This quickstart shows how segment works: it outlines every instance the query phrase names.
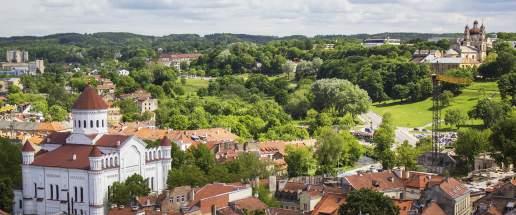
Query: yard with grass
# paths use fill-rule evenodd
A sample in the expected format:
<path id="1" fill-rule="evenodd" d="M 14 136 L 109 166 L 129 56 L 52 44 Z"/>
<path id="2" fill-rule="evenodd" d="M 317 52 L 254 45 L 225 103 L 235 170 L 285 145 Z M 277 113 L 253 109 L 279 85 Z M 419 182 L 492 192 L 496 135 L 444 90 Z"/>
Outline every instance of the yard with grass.
<path id="1" fill-rule="evenodd" d="M 394 101 L 389 101 L 382 103 L 373 104 L 371 110 L 381 115 L 387 112 L 391 112 L 395 126 L 410 127 L 419 127 L 427 125 L 432 121 L 432 104 L 431 97 L 423 101 L 412 103 L 400 103 L 398 100 Z M 457 108 L 466 111 L 466 112 L 472 109 L 476 104 L 479 98 L 486 97 L 500 99 L 500 97 L 496 82 L 474 82 L 469 86 L 462 90 L 461 94 L 453 98 L 449 106 L 444 108 L 442 112 L 443 117 L 446 110 L 452 108 Z M 481 123 L 479 120 L 471 120 L 466 124 L 476 124 Z"/>
<path id="2" fill-rule="evenodd" d="M 181 84 L 181 80 L 177 80 L 179 85 L 180 83 L 184 90 L 186 95 L 191 94 L 195 94 L 199 89 L 208 87 L 208 80 L 200 79 L 186 79 L 186 84 Z"/>

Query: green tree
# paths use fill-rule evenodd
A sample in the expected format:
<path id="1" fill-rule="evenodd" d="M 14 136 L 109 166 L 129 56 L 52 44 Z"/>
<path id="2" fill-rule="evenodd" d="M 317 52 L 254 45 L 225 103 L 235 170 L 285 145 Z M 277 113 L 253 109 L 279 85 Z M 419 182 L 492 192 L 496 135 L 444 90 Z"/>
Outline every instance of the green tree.
<path id="1" fill-rule="evenodd" d="M 315 170 L 316 164 L 317 162 L 314 157 L 313 153 L 310 148 L 304 147 L 295 147 L 287 146 L 286 152 L 287 154 L 285 160 L 288 166 L 287 170 L 289 177 L 293 177 L 309 175 Z"/>
<path id="2" fill-rule="evenodd" d="M 10 178 L 6 177 L 2 177 L 1 179 L 0 177 L 0 193 L 3 195 L 0 195 L 0 208 L 1 210 L 10 212 L 12 209 L 14 195 L 13 192 L 13 188 L 12 183 Z"/>
<path id="3" fill-rule="evenodd" d="M 492 147 L 491 152 L 495 159 L 500 163 L 506 164 L 504 165 L 507 166 L 511 165 L 516 166 L 516 149 L 516 117 L 513 117 L 500 121 L 492 127 L 492 134 L 490 138 L 490 142 Z"/>
<path id="4" fill-rule="evenodd" d="M 67 120 L 68 116 L 68 112 L 62 107 L 59 105 L 54 105 L 50 107 L 49 112 L 49 113 L 51 117 L 51 121 L 63 121 Z"/>
<path id="5" fill-rule="evenodd" d="M 396 165 L 405 167 L 408 170 L 415 170 L 416 168 L 417 162 L 417 158 L 420 154 L 416 148 L 411 145 L 406 141 L 405 142 L 396 148 Z"/>
<path id="6" fill-rule="evenodd" d="M 394 133 L 395 128 L 392 124 L 392 119 L 391 114 L 387 113 L 383 115 L 383 119 L 382 123 L 379 127 L 374 133 L 373 140 L 374 145 L 375 143 L 374 151 L 376 158 L 381 162 L 384 169 L 390 169 L 394 166 L 395 162 L 395 155 L 391 148 L 394 141 L 395 135 L 395 131 Z"/>
<path id="7" fill-rule="evenodd" d="M 195 165 L 205 172 L 206 174 L 214 165 L 215 167 L 215 159 L 214 154 L 210 151 L 206 145 L 207 144 L 197 144 L 199 145 L 190 148 L 189 151 L 192 155 L 195 160 Z"/>
<path id="8" fill-rule="evenodd" d="M 367 111 L 370 105 L 370 99 L 366 92 L 350 82 L 346 80 L 336 79 L 322 79 L 315 82 L 312 86 L 312 88 L 314 107 L 319 110 L 323 110 L 329 108 L 335 108 L 340 115 L 344 115 L 346 113 L 350 113 L 353 115 L 357 115 L 366 111 Z"/>
<path id="9" fill-rule="evenodd" d="M 121 205 L 127 205 L 133 201 L 134 201 L 135 197 L 149 195 L 150 189 L 148 186 L 148 180 L 144 180 L 143 177 L 137 174 L 134 174 L 129 177 L 123 182 L 114 182 L 111 187 L 109 195 L 109 201 L 116 204 Z"/>
<path id="10" fill-rule="evenodd" d="M 459 130 L 457 140 L 455 144 L 455 153 L 460 156 L 464 157 L 467 164 L 469 168 L 473 168 L 475 157 L 482 153 L 487 151 L 489 146 L 489 138 L 491 134 L 490 130 L 480 130 L 468 128 Z"/>
<path id="11" fill-rule="evenodd" d="M 497 83 L 502 99 L 511 101 L 512 106 L 516 106 L 516 71 L 508 74 L 503 75 L 498 81 Z"/>
<path id="12" fill-rule="evenodd" d="M 453 97 L 453 93 L 451 91 L 445 90 L 445 91 L 441 93 L 440 97 L 440 101 L 443 106 L 449 106 L 450 104 L 450 102 Z"/>
<path id="13" fill-rule="evenodd" d="M 463 125 L 468 119 L 468 117 L 466 113 L 459 109 L 450 109 L 446 111 L 445 114 L 444 120 L 447 125 L 457 126 L 459 125 Z"/>
<path id="14" fill-rule="evenodd" d="M 208 183 L 208 178 L 200 168 L 194 165 L 185 165 L 178 168 L 172 168 L 170 172 L 168 173 L 167 184 L 170 189 L 175 187 L 188 185 L 191 186 L 202 186 Z"/>
<path id="15" fill-rule="evenodd" d="M 507 103 L 503 102 L 496 102 L 489 98 L 482 98 L 478 102 L 472 110 L 467 113 L 471 118 L 482 119 L 486 128 L 491 127 L 499 121 L 509 116 L 511 108 Z"/>
<path id="16" fill-rule="evenodd" d="M 324 127 L 319 129 L 317 139 L 319 144 L 317 149 L 315 153 L 319 165 L 318 172 L 324 174 L 328 174 L 335 175 L 339 167 L 349 166 L 356 162 L 359 158 L 364 152 L 363 148 L 359 145 L 357 141 L 349 132 L 345 132 L 337 133 L 332 129 L 328 127 Z"/>
<path id="17" fill-rule="evenodd" d="M 370 214 L 395 215 L 399 214 L 399 209 L 390 198 L 386 196 L 382 193 L 368 189 L 362 189 L 358 190 L 354 190 L 349 193 L 345 204 L 341 205 L 339 209 L 339 215 L 364 214 Z"/>

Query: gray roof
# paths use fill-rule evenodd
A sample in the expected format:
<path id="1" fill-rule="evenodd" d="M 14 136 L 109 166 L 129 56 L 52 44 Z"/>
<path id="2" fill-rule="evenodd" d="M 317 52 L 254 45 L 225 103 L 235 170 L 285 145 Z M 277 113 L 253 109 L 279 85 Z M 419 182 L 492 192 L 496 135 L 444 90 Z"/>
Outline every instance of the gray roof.
<path id="1" fill-rule="evenodd" d="M 15 130 L 33 131 L 37 130 L 38 124 L 37 122 L 24 122 L 10 121 L 0 120 L 0 129 L 4 130 L 8 129 L 12 129 L 11 128 L 12 125 Z"/>

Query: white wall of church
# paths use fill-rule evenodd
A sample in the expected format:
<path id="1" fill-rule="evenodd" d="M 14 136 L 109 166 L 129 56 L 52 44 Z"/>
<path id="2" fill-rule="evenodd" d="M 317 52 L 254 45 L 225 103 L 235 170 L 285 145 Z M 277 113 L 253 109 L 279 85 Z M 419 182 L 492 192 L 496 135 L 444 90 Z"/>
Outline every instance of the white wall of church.
<path id="1" fill-rule="evenodd" d="M 107 133 L 108 129 L 107 116 L 108 111 L 107 110 L 72 110 L 73 118 L 72 116 L 73 133 L 84 133 L 88 134 L 99 133 Z"/>

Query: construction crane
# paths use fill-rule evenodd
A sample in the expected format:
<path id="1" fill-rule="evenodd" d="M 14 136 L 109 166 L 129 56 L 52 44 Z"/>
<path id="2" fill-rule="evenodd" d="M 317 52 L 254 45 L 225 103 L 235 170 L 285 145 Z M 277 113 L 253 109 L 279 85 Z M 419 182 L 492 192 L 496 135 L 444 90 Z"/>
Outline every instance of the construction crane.
<path id="1" fill-rule="evenodd" d="M 432 98 L 432 162 L 434 167 L 440 163 L 438 159 L 438 154 L 441 150 L 439 141 L 440 133 L 440 124 L 442 104 L 441 101 L 441 92 L 442 94 L 441 86 L 441 82 L 449 83 L 453 84 L 462 85 L 468 85 L 472 82 L 470 79 L 450 76 L 441 74 L 437 74 L 433 73 L 432 76 L 432 85 L 433 89 Z"/>

